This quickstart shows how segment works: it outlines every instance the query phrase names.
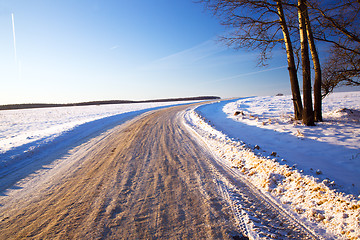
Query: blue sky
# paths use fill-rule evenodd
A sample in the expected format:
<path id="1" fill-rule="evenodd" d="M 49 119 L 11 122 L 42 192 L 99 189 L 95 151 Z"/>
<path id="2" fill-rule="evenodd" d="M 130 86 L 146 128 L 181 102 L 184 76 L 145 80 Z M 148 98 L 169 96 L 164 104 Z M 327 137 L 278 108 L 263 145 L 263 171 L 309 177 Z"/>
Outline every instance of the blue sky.
<path id="1" fill-rule="evenodd" d="M 146 99 L 208 95 L 215 95 L 224 98 L 257 95 L 273 95 L 281 92 L 287 95 L 290 91 L 285 54 L 282 50 L 273 52 L 273 59 L 265 69 L 256 67 L 256 53 L 244 50 L 236 51 L 227 48 L 217 41 L 219 36 L 227 31 L 211 13 L 204 11 L 204 6 L 189 0 L 141 0 L 135 1 L 123 0 L 0 0 L 0 92 L 0 104 L 45 102 L 46 103 L 62 103 L 114 99 L 142 100 Z M 16 47 L 15 49 L 12 21 L 12 13 L 14 17 Z"/>

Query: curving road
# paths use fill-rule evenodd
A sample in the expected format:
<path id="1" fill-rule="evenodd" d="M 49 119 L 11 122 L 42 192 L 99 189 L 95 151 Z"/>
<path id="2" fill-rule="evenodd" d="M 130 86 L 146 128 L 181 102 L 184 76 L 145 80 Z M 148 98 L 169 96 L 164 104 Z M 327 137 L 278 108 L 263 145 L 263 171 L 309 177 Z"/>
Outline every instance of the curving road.
<path id="1" fill-rule="evenodd" d="M 286 239 L 290 238 L 301 239 L 314 239 L 313 234 L 250 186 L 239 177 L 233 170 L 221 165 L 206 148 L 194 138 L 183 124 L 182 117 L 183 111 L 189 106 L 178 106 L 145 114 L 126 124 L 120 126 L 93 140 L 74 149 L 62 163 L 25 183 L 22 188 L 0 198 L 0 239 L 188 239 L 247 239 L 242 234 L 251 235 L 246 227 L 231 199 L 236 198 L 242 205 L 260 213 L 253 218 L 258 219 L 267 230 L 266 238 Z"/>

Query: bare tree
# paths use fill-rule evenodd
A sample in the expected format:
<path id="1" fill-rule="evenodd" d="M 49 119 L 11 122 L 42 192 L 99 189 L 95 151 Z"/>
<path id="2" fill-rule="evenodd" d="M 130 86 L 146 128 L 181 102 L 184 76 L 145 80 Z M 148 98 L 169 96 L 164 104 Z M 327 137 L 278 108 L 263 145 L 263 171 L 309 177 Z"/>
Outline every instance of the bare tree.
<path id="1" fill-rule="evenodd" d="M 360 86 L 360 55 L 350 51 L 345 50 L 334 45 L 331 49 L 331 53 L 324 67 L 324 74 L 322 84 L 322 96 L 324 97 L 333 91 L 336 87 L 345 85 L 348 86 Z"/>
<path id="2" fill-rule="evenodd" d="M 312 103 L 311 80 L 310 58 L 309 57 L 309 49 L 307 33 L 306 15 L 307 7 L 304 0 L 298 0 L 298 10 L 299 28 L 301 48 L 301 58 L 303 77 L 303 97 L 304 101 L 303 118 L 303 123 L 308 126 L 314 126 L 314 116 Z"/>
<path id="3" fill-rule="evenodd" d="M 286 1 L 286 5 L 290 8 L 296 9 L 296 14 L 292 13 L 293 11 L 288 12 L 293 14 L 288 17 L 294 19 L 298 19 L 298 23 L 293 25 L 292 28 L 298 29 L 300 37 L 299 41 L 301 42 L 301 52 L 303 76 L 304 104 L 304 110 L 309 114 L 305 114 L 303 117 L 307 118 L 311 117 L 311 121 L 307 120 L 303 122 L 309 122 L 311 126 L 313 123 L 312 117 L 315 121 L 322 121 L 322 96 L 321 92 L 322 74 L 320 60 L 316 46 L 314 35 L 312 29 L 313 21 L 310 19 L 307 4 L 307 0 L 303 0 L 303 1 L 295 3 L 291 1 Z M 309 104 L 312 102 L 311 95 L 311 67 L 308 55 L 309 47 L 310 49 L 311 57 L 315 75 L 314 80 L 314 112 Z M 309 106 L 307 106 L 305 110 L 305 105 Z"/>
<path id="4" fill-rule="evenodd" d="M 322 121 L 322 97 L 329 93 L 338 85 L 353 85 L 360 86 L 360 0 L 249 0 L 198 0 L 203 3 L 219 17 L 223 25 L 230 26 L 235 30 L 221 39 L 230 47 L 255 49 L 260 51 L 258 63 L 262 64 L 271 57 L 272 49 L 280 44 L 285 47 L 287 56 L 289 74 L 295 114 L 295 119 L 303 119 L 304 125 L 314 125 L 314 121 Z M 316 45 L 316 41 L 321 41 L 331 45 L 331 52 L 322 70 Z M 295 56 L 301 64 L 303 80 L 303 105 L 301 101 Z M 311 71 L 311 65 L 314 69 L 314 109 L 312 104 Z M 299 57 L 298 48 L 292 45 L 298 46 L 299 41 L 301 57 Z M 312 66 L 310 62 L 309 48 L 311 54 Z"/>
<path id="5" fill-rule="evenodd" d="M 313 33 L 312 27 L 314 19 L 318 21 L 322 16 L 319 10 L 315 10 L 315 6 L 321 6 L 309 0 L 210 0 L 202 0 L 215 14 L 221 17 L 222 24 L 233 27 L 234 31 L 222 38 L 230 47 L 255 49 L 260 51 L 259 63 L 262 64 L 268 60 L 272 49 L 280 43 L 285 47 L 287 56 L 289 74 L 294 105 L 295 119 L 303 119 L 304 124 L 311 126 L 314 125 L 314 121 L 322 121 L 322 97 L 321 93 L 322 79 L 322 73 L 319 56 L 317 50 L 315 40 L 319 40 L 319 37 Z M 296 63 L 294 55 L 298 56 L 298 62 L 301 62 L 301 66 L 303 79 L 303 103 L 301 102 Z M 315 78 L 314 79 L 314 108 L 313 108 L 311 76 L 311 66 L 314 67 Z M 297 49 L 292 46 L 294 42 L 300 45 L 301 57 L 299 57 Z M 310 19 L 308 7 L 311 6 L 311 14 L 316 17 Z M 327 27 L 331 29 L 335 28 L 331 24 L 327 23 Z M 310 62 L 309 47 L 311 53 L 312 65 Z M 346 32 L 343 28 L 337 31 Z M 356 38 L 355 34 L 350 36 Z M 322 31 L 316 31 L 317 34 Z M 319 24 L 316 26 L 323 26 Z"/>
<path id="6" fill-rule="evenodd" d="M 330 93 L 336 87 L 341 85 L 360 86 L 360 30 L 359 26 L 360 22 L 360 0 L 336 0 L 330 2 L 326 1 L 310 0 L 306 2 L 314 17 L 314 23 L 316 23 L 318 31 L 314 32 L 315 39 L 330 44 L 330 51 L 328 59 L 324 65 L 322 85 L 323 97 Z"/>
<path id="7" fill-rule="evenodd" d="M 307 35 L 309 45 L 313 63 L 315 75 L 314 80 L 314 120 L 320 122 L 318 121 L 322 121 L 322 97 L 321 90 L 322 74 L 319 56 L 316 47 L 315 40 L 313 34 L 311 23 L 308 12 L 307 6 L 306 6 L 303 13 L 305 20 Z"/>
<path id="8" fill-rule="evenodd" d="M 294 109 L 298 110 L 293 112 L 295 112 L 295 119 L 299 120 L 302 119 L 302 115 L 303 107 L 301 102 L 301 98 L 299 85 L 298 81 L 297 72 L 294 56 L 294 52 L 291 40 L 289 31 L 285 17 L 284 11 L 283 8 L 282 1 L 276 1 L 276 4 L 279 18 L 279 22 L 282 29 L 284 42 L 285 44 L 287 56 L 288 68 L 291 86 L 293 99 Z M 300 101 L 296 100 L 300 99 Z"/>
<path id="9" fill-rule="evenodd" d="M 236 48 L 242 48 L 255 49 L 260 51 L 259 58 L 259 63 L 262 64 L 271 57 L 271 52 L 273 48 L 280 45 L 285 46 L 287 57 L 289 75 L 290 79 L 293 103 L 294 107 L 295 119 L 300 120 L 302 116 L 303 109 L 297 74 L 296 64 L 294 56 L 294 51 L 291 39 L 291 33 L 289 30 L 283 8 L 282 0 L 263 1 L 253 0 L 200 0 L 199 2 L 205 3 L 208 9 L 214 12 L 215 15 L 219 16 L 223 25 L 230 26 L 235 30 L 228 35 L 221 38 L 228 46 Z"/>

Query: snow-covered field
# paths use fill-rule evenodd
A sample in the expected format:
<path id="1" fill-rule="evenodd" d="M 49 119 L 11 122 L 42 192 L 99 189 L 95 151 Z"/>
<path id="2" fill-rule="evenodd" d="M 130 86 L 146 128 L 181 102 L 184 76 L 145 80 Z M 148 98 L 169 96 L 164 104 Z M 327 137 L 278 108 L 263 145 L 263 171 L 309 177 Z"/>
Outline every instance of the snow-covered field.
<path id="1" fill-rule="evenodd" d="M 286 208 L 320 234 L 329 238 L 360 239 L 360 111 L 360 92 L 333 93 L 325 99 L 323 104 L 324 116 L 324 122 L 318 124 L 314 127 L 307 127 L 292 119 L 292 107 L 291 96 L 256 97 L 224 101 L 200 106 L 185 115 L 188 123 L 207 144 L 212 151 L 221 159 L 232 162 L 233 167 L 237 168 L 256 186 L 273 199 Z"/>

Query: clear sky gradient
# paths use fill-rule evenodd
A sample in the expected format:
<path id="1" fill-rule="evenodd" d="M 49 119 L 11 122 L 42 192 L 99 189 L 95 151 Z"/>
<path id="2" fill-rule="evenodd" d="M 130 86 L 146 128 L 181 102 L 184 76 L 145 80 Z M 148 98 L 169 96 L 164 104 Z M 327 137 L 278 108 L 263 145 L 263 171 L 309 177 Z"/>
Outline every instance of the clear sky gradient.
<path id="1" fill-rule="evenodd" d="M 256 53 L 244 50 L 237 51 L 229 49 L 217 41 L 219 36 L 227 31 L 211 13 L 204 10 L 204 6 L 189 0 L 50 0 L 0 0 L 0 104 L 25 103 L 62 103 L 117 99 L 142 100 L 146 99 L 214 95 L 224 98 L 258 95 L 274 95 L 278 93 L 290 94 L 290 86 L 287 73 L 285 52 L 281 50 L 275 51 L 270 65 L 262 69 L 256 66 Z"/>

